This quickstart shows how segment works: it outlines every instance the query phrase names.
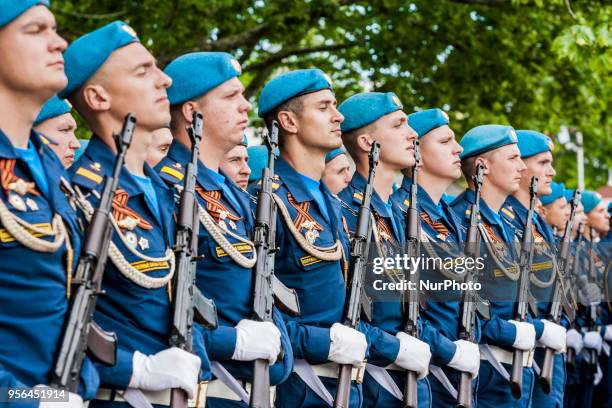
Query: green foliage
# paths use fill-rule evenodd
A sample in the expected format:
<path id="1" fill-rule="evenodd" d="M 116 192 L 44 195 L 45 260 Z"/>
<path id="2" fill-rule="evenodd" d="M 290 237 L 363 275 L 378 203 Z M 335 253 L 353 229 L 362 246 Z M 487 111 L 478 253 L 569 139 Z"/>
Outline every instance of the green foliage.
<path id="1" fill-rule="evenodd" d="M 587 187 L 594 188 L 606 183 L 607 167 L 612 167 L 612 146 L 609 92 L 612 87 L 612 36 L 611 32 L 612 6 L 606 1 L 570 0 L 382 0 L 374 1 L 326 0 L 293 1 L 289 0 L 151 0 L 135 1 L 101 0 L 57 0 L 52 3 L 62 33 L 69 41 L 103 24 L 119 18 L 131 24 L 163 65 L 182 53 L 198 50 L 221 50 L 234 54 L 244 66 L 242 79 L 253 102 L 266 81 L 280 70 L 316 66 L 332 74 L 340 101 L 354 93 L 364 90 L 395 91 L 409 111 L 437 106 L 449 111 L 454 129 L 459 136 L 472 127 L 484 123 L 508 123 L 516 127 L 537 129 L 552 136 L 564 125 L 581 131 L 585 135 Z M 556 179 L 575 186 L 575 154 L 557 144 L 555 154 L 559 173 Z M 261 126 L 253 113 L 253 126 Z"/>

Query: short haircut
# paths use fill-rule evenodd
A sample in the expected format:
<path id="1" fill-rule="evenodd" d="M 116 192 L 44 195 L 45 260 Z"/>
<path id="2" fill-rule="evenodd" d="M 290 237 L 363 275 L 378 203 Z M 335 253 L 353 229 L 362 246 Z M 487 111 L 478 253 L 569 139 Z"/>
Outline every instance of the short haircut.
<path id="1" fill-rule="evenodd" d="M 264 122 L 268 130 L 271 126 L 273 121 L 276 120 L 278 121 L 278 116 L 281 111 L 288 111 L 293 113 L 297 115 L 298 117 L 302 114 L 304 106 L 303 100 L 304 95 L 299 95 L 288 100 L 284 102 L 268 113 L 264 117 Z M 279 122 L 279 145 L 281 148 L 284 143 L 284 138 L 285 132 Z"/>
<path id="2" fill-rule="evenodd" d="M 476 170 L 476 162 L 477 158 L 482 158 L 492 162 L 492 158 L 494 155 L 494 150 L 477 155 L 466 158 L 461 161 L 461 170 L 468 184 L 472 183 L 472 178 L 475 174 Z"/>
<path id="3" fill-rule="evenodd" d="M 342 134 L 343 143 L 347 151 L 353 160 L 357 163 L 358 159 L 359 150 L 357 142 L 358 136 L 365 133 L 371 133 L 376 130 L 376 126 L 375 122 L 367 125 L 360 128 L 349 131 Z"/>

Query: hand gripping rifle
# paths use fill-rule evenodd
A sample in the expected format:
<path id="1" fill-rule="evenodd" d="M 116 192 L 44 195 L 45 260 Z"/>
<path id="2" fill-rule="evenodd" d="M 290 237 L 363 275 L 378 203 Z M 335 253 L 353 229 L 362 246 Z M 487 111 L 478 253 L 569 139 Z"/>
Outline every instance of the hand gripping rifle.
<path id="1" fill-rule="evenodd" d="M 277 251 L 275 239 L 276 206 L 272 196 L 275 165 L 275 152 L 278 147 L 278 123 L 273 121 L 270 130 L 264 140 L 268 149 L 268 166 L 262 171 L 262 184 L 258 196 L 255 222 L 254 241 L 257 257 L 254 269 L 253 296 L 253 315 L 255 320 L 273 322 L 273 306 L 275 305 L 288 314 L 296 316 L 300 313 L 298 297 L 295 291 L 286 287 L 275 277 L 274 272 L 275 255 Z M 250 397 L 250 408 L 270 408 L 270 401 L 269 361 L 265 359 L 258 359 L 254 361 L 252 384 L 252 389 Z M 279 359 L 283 357 L 282 349 Z"/>
<path id="2" fill-rule="evenodd" d="M 188 130 L 191 141 L 191 160 L 186 166 L 184 181 L 180 197 L 180 204 L 176 228 L 176 240 L 174 250 L 176 261 L 176 269 L 173 283 L 174 287 L 173 316 L 169 342 L 170 346 L 193 352 L 192 333 L 194 320 L 208 328 L 216 328 L 218 324 L 216 307 L 213 301 L 205 297 L 196 286 L 196 280 L 199 221 L 197 200 L 195 192 L 199 153 L 199 147 L 202 137 L 202 114 L 194 111 L 192 125 Z M 170 406 L 174 408 L 187 408 L 188 397 L 185 391 L 179 388 L 173 388 L 171 394 Z"/>
<path id="3" fill-rule="evenodd" d="M 373 192 L 373 184 L 379 159 L 380 143 L 375 141 L 369 154 L 369 170 L 367 182 L 364 188 L 362 202 L 359 209 L 355 231 L 351 247 L 351 260 L 349 272 L 351 279 L 351 287 L 345 308 L 345 312 L 343 324 L 353 329 L 358 329 L 361 312 L 369 322 L 372 316 L 372 307 L 371 302 L 364 290 L 364 284 L 371 240 L 372 226 L 371 200 Z M 339 366 L 338 386 L 333 408 L 348 408 L 350 394 L 352 367 L 349 363 Z"/>
<path id="4" fill-rule="evenodd" d="M 526 321 L 529 303 L 529 289 L 530 275 L 533 258 L 533 241 L 532 230 L 538 181 L 537 177 L 532 177 L 530 185 L 530 202 L 524 230 L 519 261 L 519 272 L 520 270 L 518 289 L 514 319 L 520 322 Z M 524 350 L 515 349 L 513 353 L 512 371 L 509 385 L 513 396 L 517 400 L 521 398 L 522 390 L 523 356 Z"/>
<path id="5" fill-rule="evenodd" d="M 119 181 L 120 173 L 124 163 L 126 153 L 131 143 L 136 121 L 135 117 L 129 113 L 125 118 L 121 133 L 113 135 L 117 151 L 117 155 L 112 174 L 105 179 L 99 203 L 92 216 L 78 262 L 74 283 L 77 287 L 71 306 L 58 357 L 52 374 L 51 387 L 77 392 L 81 368 L 87 352 L 94 360 L 113 366 L 116 361 L 116 334 L 104 331 L 92 320 L 98 296 L 104 293 L 101 288 L 103 276 L 108 258 L 108 251 L 112 236 L 112 226 L 111 219 L 112 203 Z M 65 188 L 72 189 L 67 184 Z"/>
<path id="6" fill-rule="evenodd" d="M 570 204 L 571 209 L 569 218 L 566 223 L 559 253 L 558 272 L 549 312 L 549 320 L 557 324 L 560 323 L 562 307 L 572 322 L 574 318 L 574 309 L 566 302 L 565 279 L 569 274 L 571 241 L 572 231 L 577 205 L 580 200 L 580 190 L 575 190 L 572 198 Z M 539 382 L 543 390 L 546 394 L 550 393 L 552 385 L 554 357 L 554 350 L 546 347 L 540 375 Z"/>
<path id="7" fill-rule="evenodd" d="M 488 320 L 490 317 L 488 302 L 484 301 L 473 289 L 467 289 L 462 293 L 461 306 L 461 319 L 460 324 L 459 339 L 472 342 L 476 342 L 476 316 L 477 312 L 483 318 Z M 480 254 L 480 235 L 478 231 L 478 227 L 480 210 L 480 201 L 483 178 L 484 168 L 482 164 L 477 164 L 476 174 L 472 177 L 475 187 L 475 199 L 470 209 L 470 220 L 467 235 L 467 239 L 464 253 L 467 258 L 476 259 Z M 472 377 L 470 373 L 461 371 L 459 379 L 459 385 L 457 401 L 457 407 L 462 408 L 472 408 Z M 479 272 L 475 265 L 465 274 L 465 281 L 477 283 Z"/>
<path id="8" fill-rule="evenodd" d="M 417 198 L 418 176 L 418 169 L 420 162 L 420 156 L 419 141 L 415 139 L 414 148 L 415 163 L 412 170 L 412 179 L 409 191 L 409 206 L 407 210 L 405 218 L 406 230 L 403 252 L 410 258 L 418 258 L 420 254 L 420 218 L 418 210 Z M 411 271 L 410 272 L 410 285 L 402 292 L 402 300 L 404 323 L 404 332 L 411 336 L 418 338 L 419 296 L 419 270 Z M 406 371 L 405 378 L 405 386 L 403 392 L 403 408 L 417 408 L 418 404 L 417 381 L 417 373 L 413 371 Z"/>

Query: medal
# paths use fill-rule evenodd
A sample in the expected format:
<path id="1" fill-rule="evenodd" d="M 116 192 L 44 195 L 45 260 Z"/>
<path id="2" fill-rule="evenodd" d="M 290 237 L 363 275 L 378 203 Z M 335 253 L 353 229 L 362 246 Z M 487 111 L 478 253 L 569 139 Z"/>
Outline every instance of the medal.
<path id="1" fill-rule="evenodd" d="M 27 211 L 27 209 L 26 205 L 20 195 L 13 193 L 9 193 L 8 202 L 16 209 L 23 212 Z"/>
<path id="2" fill-rule="evenodd" d="M 128 231 L 127 233 L 126 231 L 125 237 L 127 242 L 130 247 L 135 248 L 138 242 L 138 240 L 137 236 L 134 232 L 130 231 Z"/>
<path id="3" fill-rule="evenodd" d="M 8 189 L 13 191 L 20 195 L 21 196 L 25 195 L 28 191 L 30 189 L 34 188 L 35 184 L 32 182 L 26 182 L 25 180 L 21 179 L 17 179 L 17 180 L 13 182 L 8 184 Z"/>
<path id="4" fill-rule="evenodd" d="M 135 229 L 138 224 L 138 220 L 134 219 L 133 217 L 127 216 L 118 222 L 117 225 L 121 228 L 128 229 L 126 230 L 132 231 Z"/>
<path id="5" fill-rule="evenodd" d="M 304 235 L 307 241 L 312 245 L 316 240 L 319 236 L 319 232 L 315 229 L 316 226 L 314 221 L 304 221 L 300 226 L 300 230 L 303 229 L 307 230 L 306 231 Z"/>
<path id="6" fill-rule="evenodd" d="M 27 198 L 25 202 L 28 208 L 30 208 L 31 211 L 38 211 L 39 207 L 38 206 L 34 200 L 30 198 Z"/>
<path id="7" fill-rule="evenodd" d="M 149 243 L 147 239 L 143 237 L 142 237 L 138 240 L 138 244 L 141 249 L 141 250 L 145 250 L 149 248 Z"/>

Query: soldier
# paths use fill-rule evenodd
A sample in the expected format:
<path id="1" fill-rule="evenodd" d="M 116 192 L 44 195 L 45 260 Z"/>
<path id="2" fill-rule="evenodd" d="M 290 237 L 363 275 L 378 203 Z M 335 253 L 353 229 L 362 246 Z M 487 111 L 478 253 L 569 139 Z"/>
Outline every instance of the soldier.
<path id="1" fill-rule="evenodd" d="M 79 200 L 85 220 L 91 216 L 91 207 L 96 207 L 104 177 L 112 170 L 115 159 L 115 144 L 111 135 L 121 129 L 124 118 L 129 111 L 137 118 L 137 126 L 121 172 L 117 190 L 113 200 L 113 235 L 102 285 L 105 295 L 99 298 L 94 318 L 103 329 L 115 332 L 118 337 L 117 364 L 113 367 L 99 365 L 101 387 L 90 407 L 141 406 L 143 402 L 168 407 L 172 388 L 180 388 L 193 397 L 201 363 L 200 357 L 175 347 L 169 348 L 169 330 L 171 315 L 170 284 L 174 271 L 174 255 L 172 249 L 174 239 L 173 194 L 146 162 L 153 132 L 170 122 L 169 105 L 166 90 L 172 82 L 156 65 L 154 58 L 140 42 L 132 28 L 122 22 L 116 21 L 80 37 L 69 46 L 65 54 L 68 85 L 58 96 L 68 97 L 93 134 L 85 152 L 71 169 L 72 180 L 85 199 Z M 194 345 L 199 354 L 205 357 L 200 338 L 195 336 Z"/>
<path id="2" fill-rule="evenodd" d="M 59 158 L 64 168 L 68 169 L 73 163 L 75 159 L 75 153 L 81 146 L 75 134 L 77 127 L 76 121 L 70 112 L 72 107 L 65 101 L 55 96 L 45 103 L 34 123 L 35 130 L 43 135 L 43 141 L 47 141 L 49 147 Z"/>
<path id="3" fill-rule="evenodd" d="M 460 161 L 459 156 L 463 149 L 455 140 L 454 134 L 449 125 L 448 115 L 440 109 L 430 109 L 408 115 L 408 125 L 416 131 L 419 137 L 422 164 L 419 171 L 417 196 L 418 200 L 418 210 L 421 217 L 422 239 L 428 244 L 423 246 L 429 251 L 424 255 L 436 258 L 461 257 L 461 245 L 465 240 L 461 223 L 444 197 L 444 192 L 461 174 Z M 422 317 L 434 328 L 426 339 L 432 348 L 433 360 L 436 364 L 441 366 L 455 388 L 458 386 L 460 372 L 469 372 L 474 380 L 477 376 L 480 363 L 480 357 L 477 344 L 459 339 L 460 301 L 461 292 L 457 291 L 441 294 L 437 291 L 429 291 L 424 294 L 426 306 L 422 311 Z M 457 398 L 448 391 L 439 378 L 430 374 L 428 378 L 432 391 L 432 398 L 436 406 L 456 406 Z M 459 268 L 426 268 L 421 269 L 421 279 L 439 282 L 449 279 L 460 281 L 465 277 Z M 404 213 L 408 209 L 411 178 L 411 171 L 404 168 L 404 178 L 400 187 L 392 196 L 392 200 Z"/>
<path id="4" fill-rule="evenodd" d="M 275 323 L 250 320 L 252 313 L 252 269 L 256 259 L 254 245 L 251 239 L 254 223 L 248 194 L 237 186 L 220 169 L 220 165 L 227 153 L 242 143 L 251 105 L 243 96 L 244 89 L 238 77 L 241 73 L 240 65 L 230 54 L 215 52 L 197 52 L 178 57 L 164 69 L 174 81 L 168 92 L 171 106 L 171 124 L 174 140 L 167 157 L 157 166 L 162 178 L 173 188 L 182 183 L 184 164 L 189 161 L 191 143 L 185 127 L 191 124 L 194 112 L 203 114 L 203 147 L 200 152 L 196 185 L 200 222 L 198 246 L 200 257 L 197 264 L 197 285 L 204 295 L 214 300 L 218 308 L 219 326 L 216 330 L 203 330 L 205 344 L 213 365 L 213 373 L 216 378 L 207 385 L 207 407 L 247 407 L 251 385 L 254 359 L 267 359 L 270 363 L 270 384 L 274 386 L 288 377 L 292 363 L 292 354 L 282 319 L 278 311 L 274 312 Z M 284 360 L 276 362 L 283 343 Z"/>
<path id="5" fill-rule="evenodd" d="M 541 318 L 533 321 L 538 333 L 538 325 L 543 325 L 542 333 L 537 335 L 538 343 L 534 358 L 541 367 L 544 356 L 544 346 L 555 350 L 552 389 L 547 395 L 540 386 L 535 386 L 533 393 L 533 407 L 562 407 L 565 375 L 563 354 L 565 350 L 566 328 L 546 319 L 549 314 L 550 302 L 556 279 L 555 262 L 556 253 L 554 249 L 556 244 L 552 231 L 540 215 L 534 212 L 533 227 L 534 256 L 530 276 L 531 291 L 538 302 L 538 311 Z M 519 190 L 508 197 L 502 209 L 502 216 L 513 225 L 520 241 L 524 233 L 530 198 L 530 182 L 532 177 L 538 177 L 537 195 L 546 195 L 552 193 L 551 183 L 555 173 L 552 153 L 553 143 L 549 137 L 539 132 L 528 130 L 518 130 L 517 134 L 519 151 L 527 169 L 522 176 Z"/>
<path id="6" fill-rule="evenodd" d="M 249 186 L 254 185 L 261 179 L 263 169 L 268 166 L 268 152 L 267 147 L 262 145 L 256 146 L 251 146 L 247 148 L 249 170 L 250 170 L 249 182 Z"/>
<path id="7" fill-rule="evenodd" d="M 328 188 L 332 194 L 336 195 L 341 191 L 348 186 L 351 178 L 350 170 L 350 166 L 346 152 L 346 151 L 343 147 L 334 150 L 327 154 L 325 158 L 325 169 L 322 176 L 322 181 Z"/>
<path id="8" fill-rule="evenodd" d="M 2 264 L 0 275 L 0 383 L 1 391 L 0 407 L 50 407 L 59 404 L 39 401 L 36 395 L 27 399 L 11 398 L 11 392 L 27 391 L 31 387 L 50 383 L 64 323 L 69 307 L 69 284 L 81 242 L 77 218 L 66 197 L 60 190 L 60 180 L 68 178 L 59 159 L 44 143 L 41 137 L 33 128 L 33 123 L 43 104 L 66 85 L 62 53 L 68 44 L 56 33 L 55 18 L 48 8 L 50 2 L 30 0 L 5 2 L 0 3 L 0 53 L 3 57 L 0 66 L 0 100 L 3 108 L 0 113 L 0 168 L 3 189 L 0 193 L 0 257 Z M 82 369 L 79 395 L 70 393 L 63 406 L 79 408 L 83 405 L 81 395 L 89 400 L 94 396 L 99 383 L 98 374 L 87 359 Z"/>
<path id="9" fill-rule="evenodd" d="M 153 169 L 168 153 L 171 144 L 173 140 L 172 134 L 168 126 L 165 126 L 153 132 L 151 147 L 149 147 L 147 158 L 147 164 Z"/>
<path id="10" fill-rule="evenodd" d="M 550 186 L 551 190 L 551 193 L 538 196 L 542 204 L 542 210 L 541 214 L 550 228 L 552 228 L 553 234 L 557 241 L 561 238 L 564 232 L 564 229 L 570 215 L 570 207 L 568 202 L 564 195 L 565 188 L 563 183 L 559 183 L 551 182 Z"/>
<path id="11" fill-rule="evenodd" d="M 248 142 L 247 142 L 246 134 L 243 138 L 242 143 L 236 146 L 227 153 L 220 165 L 220 170 L 224 173 L 239 187 L 244 190 L 247 189 L 251 172 L 248 161 L 249 161 L 249 156 L 247 150 Z"/>
<path id="12" fill-rule="evenodd" d="M 513 320 L 519 270 L 517 264 L 518 254 L 514 246 L 514 228 L 500 216 L 501 207 L 508 196 L 519 190 L 521 177 L 526 168 L 521 159 L 515 131 L 511 126 L 493 125 L 483 125 L 470 130 L 465 134 L 460 143 L 464 150 L 461 156 L 461 169 L 468 183 L 468 189 L 456 198 L 451 205 L 465 227 L 469 221 L 469 207 L 474 201 L 474 186 L 471 178 L 475 173 L 477 164 L 484 165 L 484 180 L 482 188 L 480 208 L 481 222 L 479 226 L 481 245 L 489 260 L 481 274 L 482 296 L 490 301 L 490 320 L 483 322 L 481 336 L 481 359 L 485 358 L 480 365 L 477 398 L 479 407 L 493 407 L 528 406 L 534 382 L 530 356 L 536 340 L 536 331 L 532 322 L 521 322 Z M 524 350 L 522 400 L 515 400 L 508 384 L 514 349 Z"/>
<path id="13" fill-rule="evenodd" d="M 341 324 L 346 294 L 348 239 L 342 227 L 340 203 L 320 180 L 324 170 L 326 154 L 342 145 L 340 124 L 344 118 L 336 108 L 336 101 L 329 77 L 319 69 L 303 69 L 281 74 L 266 84 L 259 97 L 259 114 L 269 127 L 274 119 L 278 121 L 280 156 L 276 164 L 275 201 L 278 207 L 276 242 L 279 249 L 276 258 L 275 273 L 284 284 L 298 292 L 301 314 L 297 317 L 284 316 L 296 360 L 293 374 L 279 388 L 276 406 L 290 408 L 330 406 L 337 389 L 339 364 L 353 365 L 349 407 L 361 406 L 360 372 L 357 367 L 362 366 L 369 340 L 370 346 L 370 360 L 394 361 L 398 351 L 398 339 L 366 324 L 362 324 L 359 331 Z"/>

